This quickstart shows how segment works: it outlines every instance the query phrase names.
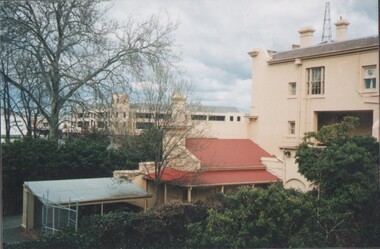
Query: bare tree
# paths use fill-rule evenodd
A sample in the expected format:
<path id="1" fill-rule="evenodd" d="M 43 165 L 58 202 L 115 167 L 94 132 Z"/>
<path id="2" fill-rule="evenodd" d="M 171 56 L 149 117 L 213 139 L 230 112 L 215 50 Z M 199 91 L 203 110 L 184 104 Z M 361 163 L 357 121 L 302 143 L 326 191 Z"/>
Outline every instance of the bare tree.
<path id="1" fill-rule="evenodd" d="M 38 120 L 38 109 L 30 97 L 23 89 L 29 89 L 27 90 L 32 93 L 33 93 L 36 99 L 40 100 L 41 105 L 42 103 L 42 93 L 41 89 L 36 83 L 38 80 L 38 74 L 33 77 L 27 77 L 26 71 L 36 69 L 35 65 L 32 63 L 28 54 L 24 54 L 24 56 L 15 56 L 15 52 L 11 53 L 2 46 L 0 54 L 1 58 L 1 70 L 9 75 L 12 74 L 14 78 L 17 77 L 22 85 L 22 89 L 16 87 L 9 83 L 7 77 L 2 77 L 1 87 L 2 86 L 0 93 L 3 100 L 3 104 L 2 108 L 3 110 L 6 129 L 6 141 L 9 141 L 11 123 L 13 123 L 15 127 L 23 137 L 29 137 L 36 136 L 36 123 Z"/>
<path id="2" fill-rule="evenodd" d="M 2 76 L 2 84 L 1 93 L 0 91 L 2 101 L 1 106 L 2 111 L 1 115 L 3 115 L 4 123 L 5 127 L 5 142 L 8 143 L 10 142 L 11 119 L 11 99 L 10 93 L 9 84 L 6 79 L 5 80 Z M 4 65 L 5 64 L 0 65 L 2 66 L 3 70 L 5 70 Z"/>
<path id="3" fill-rule="evenodd" d="M 71 104 L 87 105 L 94 98 L 102 98 L 115 89 L 125 89 L 129 87 L 129 82 L 133 79 L 139 78 L 143 75 L 146 68 L 159 64 L 169 65 L 176 58 L 172 50 L 173 41 L 172 34 L 177 25 L 169 20 L 162 24 L 161 16 L 153 16 L 142 22 L 136 22 L 131 18 L 123 24 L 108 19 L 107 10 L 98 1 L 90 0 L 61 0 L 44 1 L 12 1 L 2 2 L 0 8 L 1 38 L 2 42 L 10 52 L 16 54 L 14 60 L 21 61 L 27 56 L 29 63 L 35 66 L 27 69 L 23 78 L 14 73 L 18 67 L 14 62 L 10 71 L 0 71 L 5 80 L 25 93 L 34 103 L 41 114 L 48 122 L 50 132 L 49 136 L 57 141 L 61 111 Z M 43 98 L 37 97 L 35 93 L 26 87 L 22 80 L 30 77 L 35 80 L 33 89 L 44 93 Z"/>
<path id="4" fill-rule="evenodd" d="M 194 101 L 187 103 L 187 96 L 191 94 L 190 84 L 180 79 L 180 76 L 169 69 L 164 67 L 157 67 L 153 76 L 133 88 L 137 90 L 131 96 L 129 120 L 129 130 L 127 129 L 128 134 L 134 134 L 127 136 L 115 136 L 120 140 L 114 139 L 114 142 L 122 148 L 129 150 L 133 150 L 134 155 L 139 155 L 141 162 L 150 161 L 144 164 L 145 168 L 142 173 L 154 183 L 155 201 L 155 205 L 159 204 L 162 182 L 162 177 L 168 167 L 186 171 L 186 165 L 191 165 L 186 160 L 187 151 L 185 145 L 186 138 L 206 136 L 207 129 L 195 129 L 201 121 L 191 120 L 191 116 L 186 106 L 192 105 L 193 108 L 199 104 Z"/>

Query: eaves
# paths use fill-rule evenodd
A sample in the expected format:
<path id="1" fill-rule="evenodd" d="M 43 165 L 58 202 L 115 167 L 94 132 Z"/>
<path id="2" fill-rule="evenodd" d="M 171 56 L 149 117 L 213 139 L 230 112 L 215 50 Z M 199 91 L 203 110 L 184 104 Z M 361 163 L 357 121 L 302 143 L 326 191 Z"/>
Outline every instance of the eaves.
<path id="1" fill-rule="evenodd" d="M 350 54 L 360 52 L 370 51 L 379 49 L 379 45 L 376 45 L 367 47 L 359 48 L 355 48 L 346 50 L 332 51 L 324 53 L 313 54 L 295 57 L 291 57 L 283 59 L 275 60 L 269 60 L 267 63 L 270 65 L 293 62 L 297 59 L 305 60 L 309 59 L 322 58 L 334 56 L 339 55 Z"/>

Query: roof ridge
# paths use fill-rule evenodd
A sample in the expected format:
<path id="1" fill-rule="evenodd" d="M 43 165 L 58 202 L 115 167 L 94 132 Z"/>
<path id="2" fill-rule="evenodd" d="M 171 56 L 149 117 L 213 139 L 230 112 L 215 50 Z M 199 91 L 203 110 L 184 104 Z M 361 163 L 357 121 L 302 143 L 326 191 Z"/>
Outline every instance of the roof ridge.
<path id="1" fill-rule="evenodd" d="M 379 36 L 378 34 L 376 35 L 374 35 L 362 37 L 351 39 L 344 40 L 340 41 L 334 41 L 326 43 L 322 43 L 316 44 L 310 46 L 297 48 L 281 51 L 279 51 L 273 54 L 274 55 L 281 54 L 279 53 L 284 53 L 292 51 L 297 51 L 305 49 L 314 48 L 322 46 L 326 46 L 327 45 L 343 43 L 348 42 L 360 40 L 364 40 L 370 38 L 375 38 Z"/>
<path id="2" fill-rule="evenodd" d="M 289 62 L 297 58 L 302 59 L 321 57 L 325 57 L 334 54 L 349 53 L 360 51 L 378 49 L 379 45 L 378 35 L 366 37 L 335 42 L 321 44 L 300 48 L 284 51 L 272 54 L 271 59 L 267 61 L 269 65 L 278 63 Z"/>

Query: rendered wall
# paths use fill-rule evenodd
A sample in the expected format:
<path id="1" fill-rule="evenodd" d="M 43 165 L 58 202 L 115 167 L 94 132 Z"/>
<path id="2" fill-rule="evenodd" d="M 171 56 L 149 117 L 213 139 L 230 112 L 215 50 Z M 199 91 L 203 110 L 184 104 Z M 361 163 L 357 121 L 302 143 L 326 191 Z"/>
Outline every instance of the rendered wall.
<path id="1" fill-rule="evenodd" d="M 285 148 L 294 148 L 301 140 L 305 132 L 317 131 L 318 125 L 318 112 L 333 111 L 337 112 L 346 111 L 369 111 L 373 112 L 372 136 L 379 139 L 379 129 L 375 127 L 379 122 L 379 87 L 377 74 L 377 88 L 370 91 L 364 89 L 362 66 L 375 65 L 379 68 L 378 59 L 378 50 L 340 55 L 304 60 L 299 64 L 289 62 L 269 65 L 267 61 L 271 58 L 267 51 L 258 49 L 254 51 L 252 61 L 252 105 L 251 116 L 258 116 L 251 126 L 250 137 L 257 144 L 278 157 L 282 159 Z M 321 96 L 306 94 L 307 68 L 318 67 L 325 67 L 325 94 Z M 297 178 L 302 184 L 295 184 L 298 189 L 303 184 L 306 191 L 312 187 L 297 171 L 297 166 L 293 159 L 286 159 L 286 177 L 283 181 L 288 188 Z M 297 82 L 296 96 L 290 96 L 288 88 L 290 82 Z M 288 121 L 296 121 L 295 135 L 288 134 Z"/>

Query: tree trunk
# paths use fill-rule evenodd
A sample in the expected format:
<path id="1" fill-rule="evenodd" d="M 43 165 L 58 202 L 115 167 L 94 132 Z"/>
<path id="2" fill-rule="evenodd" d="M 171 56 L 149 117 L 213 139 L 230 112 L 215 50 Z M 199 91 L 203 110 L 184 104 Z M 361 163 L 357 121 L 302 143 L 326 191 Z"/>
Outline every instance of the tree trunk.
<path id="1" fill-rule="evenodd" d="M 33 134 L 33 138 L 37 138 L 37 125 L 38 113 L 35 113 L 33 116 L 32 124 Z"/>
<path id="2" fill-rule="evenodd" d="M 160 184 L 156 179 L 154 182 L 155 186 L 154 193 L 155 198 L 154 207 L 155 207 L 159 206 L 161 202 L 160 199 L 161 198 L 160 193 Z"/>
<path id="3" fill-rule="evenodd" d="M 5 79 L 3 79 L 4 84 L 3 95 L 3 111 L 5 126 L 5 142 L 8 143 L 10 142 L 10 113 L 11 115 L 10 106 L 10 105 L 9 86 Z"/>
<path id="4" fill-rule="evenodd" d="M 60 109 L 58 106 L 58 101 L 54 98 L 52 99 L 51 108 L 51 114 L 49 120 L 48 118 L 49 128 L 49 139 L 53 140 L 56 144 L 58 144 L 59 134 L 59 115 Z"/>

